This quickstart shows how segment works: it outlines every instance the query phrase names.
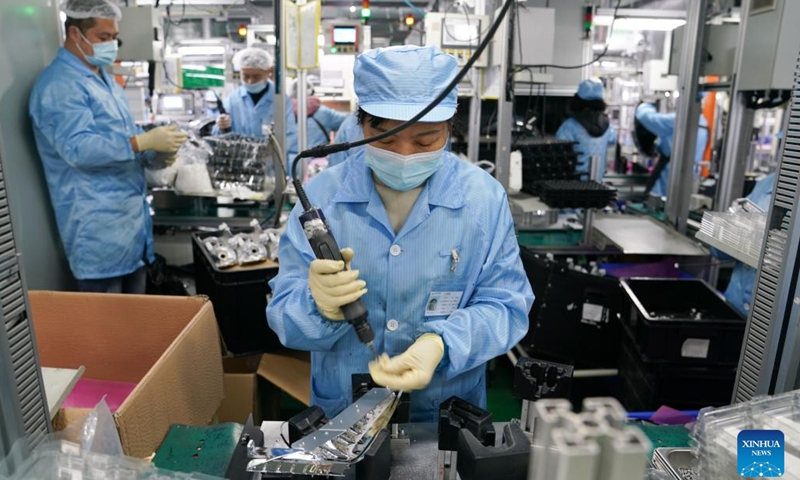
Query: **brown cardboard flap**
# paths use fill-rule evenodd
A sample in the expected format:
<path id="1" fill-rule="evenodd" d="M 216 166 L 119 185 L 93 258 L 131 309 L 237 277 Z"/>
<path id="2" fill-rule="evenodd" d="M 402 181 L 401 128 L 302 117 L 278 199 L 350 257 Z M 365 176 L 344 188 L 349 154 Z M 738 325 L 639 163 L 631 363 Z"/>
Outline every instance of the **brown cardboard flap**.
<path id="1" fill-rule="evenodd" d="M 93 379 L 128 382 L 139 382 L 199 310 L 204 300 L 197 297 L 164 297 L 104 294 L 98 295 L 59 292 L 29 291 L 28 296 L 42 366 L 77 368 L 82 365 L 86 367 L 84 377 Z"/>
<path id="2" fill-rule="evenodd" d="M 257 394 L 257 375 L 254 373 L 225 373 L 223 379 L 225 396 L 217 412 L 217 415 L 220 422 L 231 422 L 244 424 L 251 413 L 256 424 L 260 424 L 261 418 Z"/>
<path id="3" fill-rule="evenodd" d="M 217 410 L 223 397 L 222 366 L 217 326 L 211 303 L 206 302 L 186 329 L 176 338 L 119 409 L 115 416 L 126 455 L 143 457 L 155 452 L 172 424 L 201 425 L 207 424 Z"/>
<path id="4" fill-rule="evenodd" d="M 262 358 L 258 370 L 258 374 L 307 406 L 310 406 L 310 385 L 311 369 L 309 352 L 299 351 L 288 351 L 279 353 L 265 353 Z"/>

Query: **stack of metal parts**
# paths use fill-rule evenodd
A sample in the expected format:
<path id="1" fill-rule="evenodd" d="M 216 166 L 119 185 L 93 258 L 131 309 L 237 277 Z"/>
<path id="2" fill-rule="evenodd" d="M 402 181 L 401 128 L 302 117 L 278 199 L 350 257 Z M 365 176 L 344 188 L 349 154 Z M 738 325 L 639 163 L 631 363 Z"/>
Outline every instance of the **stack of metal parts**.
<path id="1" fill-rule="evenodd" d="M 763 243 L 764 232 L 766 225 L 766 214 L 755 212 L 728 213 L 716 212 L 704 212 L 700 232 L 712 238 L 726 246 L 727 248 L 741 252 L 746 255 L 757 259 L 760 255 Z"/>
<path id="2" fill-rule="evenodd" d="M 213 149 L 213 154 L 208 161 L 208 169 L 215 189 L 219 192 L 236 192 L 246 189 L 256 192 L 271 193 L 270 189 L 274 184 L 275 173 L 272 147 L 269 138 L 264 139 L 232 134 L 216 137 L 209 137 L 205 139 Z"/>
<path id="3" fill-rule="evenodd" d="M 653 457 L 653 464 L 656 469 L 667 474 L 669 479 L 674 480 L 700 480 L 697 463 L 698 461 L 695 450 L 690 448 L 671 448 L 663 447 L 655 449 Z"/>
<path id="4" fill-rule="evenodd" d="M 651 443 L 638 428 L 626 425 L 627 412 L 614 398 L 588 398 L 583 401 L 583 413 L 572 413 L 571 403 L 564 399 L 543 399 L 534 403 L 529 414 L 533 416 L 532 451 L 529 475 L 530 480 L 613 480 L 642 478 L 646 470 Z"/>
<path id="5" fill-rule="evenodd" d="M 273 229 L 263 230 L 258 221 L 254 219 L 251 223 L 252 231 L 239 233 L 234 235 L 228 225 L 223 223 L 219 226 L 220 235 L 205 237 L 202 242 L 211 255 L 217 268 L 223 269 L 232 267 L 236 265 L 248 265 L 261 263 L 269 259 L 276 259 L 280 237 L 280 231 Z"/>
<path id="6" fill-rule="evenodd" d="M 257 447 L 252 441 L 248 448 L 250 460 L 246 471 L 275 474 L 284 473 L 324 476 L 344 476 L 352 465 L 360 461 L 378 435 L 388 424 L 399 402 L 399 395 L 386 388 L 373 388 L 320 429 L 294 443 L 288 448 L 269 448 Z"/>
<path id="7" fill-rule="evenodd" d="M 750 401 L 716 409 L 702 410 L 692 434 L 697 443 L 698 478 L 720 480 L 732 480 L 744 477 L 777 476 L 787 480 L 800 480 L 800 390 L 769 397 L 758 397 Z M 738 471 L 738 436 L 742 430 L 778 430 L 783 433 L 785 453 L 784 461 L 785 471 L 782 475 L 759 475 L 759 472 Z M 763 462 L 749 468 L 767 469 L 775 468 L 769 461 L 769 457 L 762 457 Z"/>
<path id="8" fill-rule="evenodd" d="M 544 140 L 536 139 L 517 143 L 515 148 L 521 151 L 523 157 L 522 166 L 522 191 L 535 196 L 539 196 L 539 182 L 548 180 L 577 179 L 576 169 L 577 165 L 577 153 L 574 149 L 575 142 L 556 140 Z"/>
<path id="9" fill-rule="evenodd" d="M 604 208 L 617 199 L 617 190 L 595 181 L 564 180 L 550 180 L 538 182 L 538 190 L 540 198 L 548 205 L 553 208 Z"/>

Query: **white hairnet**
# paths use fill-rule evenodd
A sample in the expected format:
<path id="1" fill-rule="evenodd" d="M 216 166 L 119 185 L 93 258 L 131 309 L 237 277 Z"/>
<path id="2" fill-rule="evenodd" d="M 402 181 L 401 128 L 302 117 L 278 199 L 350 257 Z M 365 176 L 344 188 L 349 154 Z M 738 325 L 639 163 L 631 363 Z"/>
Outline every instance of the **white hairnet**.
<path id="1" fill-rule="evenodd" d="M 299 80 L 295 80 L 292 84 L 290 88 L 290 96 L 296 98 L 298 95 L 298 90 Z M 306 84 L 306 88 L 307 96 L 312 96 L 314 92 L 313 84 L 311 83 L 310 79 L 307 79 Z"/>
<path id="2" fill-rule="evenodd" d="M 237 69 L 250 68 L 264 70 L 268 70 L 273 67 L 274 64 L 272 56 L 266 51 L 258 48 L 251 47 L 237 52 L 233 59 L 234 65 Z"/>
<path id="3" fill-rule="evenodd" d="M 113 3 L 109 0 L 64 0 L 62 4 L 62 9 L 67 16 L 74 19 L 88 19 L 92 18 L 113 19 L 119 21 L 122 17 L 122 13 L 118 6 Z"/>

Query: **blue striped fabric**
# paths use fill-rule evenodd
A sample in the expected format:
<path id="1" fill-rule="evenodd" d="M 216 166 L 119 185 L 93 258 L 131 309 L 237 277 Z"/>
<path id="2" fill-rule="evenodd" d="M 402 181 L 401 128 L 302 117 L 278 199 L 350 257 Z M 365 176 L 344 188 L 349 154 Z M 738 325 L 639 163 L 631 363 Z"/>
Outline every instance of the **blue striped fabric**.
<path id="1" fill-rule="evenodd" d="M 306 191 L 313 205 L 321 207 L 341 248 L 352 247 L 356 253 L 351 267 L 358 270 L 369 291 L 364 297 L 378 352 L 393 356 L 403 352 L 424 332 L 441 334 L 447 351 L 429 387 L 412 394 L 412 421 L 436 421 L 439 404 L 454 394 L 480 406 L 486 406 L 485 362 L 509 350 L 526 334 L 534 295 L 522 266 L 506 195 L 500 184 L 482 170 L 446 153 L 443 167 L 430 178 L 400 232 L 395 235 L 361 152 L 349 158 L 347 164 L 327 169 L 311 181 Z M 286 347 L 312 351 L 312 403 L 321 406 L 330 418 L 352 402 L 351 379 L 352 373 L 366 373 L 370 355 L 347 323 L 325 320 L 318 312 L 307 284 L 307 269 L 314 257 L 297 219 L 300 212 L 299 204 L 293 211 L 279 249 L 280 272 L 270 283 L 274 296 L 267 310 L 268 322 Z M 463 290 L 459 308 L 447 317 L 424 317 L 431 291 Z M 456 250 L 460 259 L 453 272 L 452 250 Z"/>

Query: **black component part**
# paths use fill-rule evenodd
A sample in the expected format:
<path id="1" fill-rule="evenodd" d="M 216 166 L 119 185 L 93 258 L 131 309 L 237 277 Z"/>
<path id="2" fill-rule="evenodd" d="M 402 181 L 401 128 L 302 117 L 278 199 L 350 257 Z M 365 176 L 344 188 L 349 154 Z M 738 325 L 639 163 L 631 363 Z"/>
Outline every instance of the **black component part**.
<path id="1" fill-rule="evenodd" d="M 736 374 L 736 366 L 696 366 L 672 363 L 652 363 L 643 359 L 631 336 L 623 334 L 619 364 L 619 390 L 617 397 L 628 411 L 652 411 L 664 405 L 683 410 L 696 410 L 710 406 L 720 406 L 729 404 L 732 395 Z"/>
<path id="2" fill-rule="evenodd" d="M 300 215 L 299 219 L 316 258 L 339 261 L 343 260 L 340 250 L 333 236 L 321 210 L 310 206 Z M 347 305 L 343 305 L 341 309 L 348 323 L 352 325 L 361 343 L 371 344 L 374 339 L 374 333 L 367 319 L 368 313 L 360 299 Z"/>
<path id="3" fill-rule="evenodd" d="M 264 434 L 259 427 L 254 426 L 252 414 L 250 415 L 245 425 L 239 440 L 235 448 L 224 478 L 231 480 L 250 480 L 253 473 L 247 472 L 246 468 L 249 461 L 247 446 L 250 440 L 254 441 L 255 445 L 261 447 L 264 443 Z"/>
<path id="4" fill-rule="evenodd" d="M 526 480 L 528 476 L 528 471 L 530 452 L 530 443 L 527 437 L 517 423 L 508 423 L 503 430 L 503 445 L 498 447 L 482 443 L 467 429 L 460 430 L 458 437 L 458 449 L 457 470 L 462 480 L 502 479 L 507 480 Z"/>
<path id="5" fill-rule="evenodd" d="M 645 185 L 645 195 L 649 195 L 652 189 L 660 177 L 666 166 L 670 163 L 671 157 L 662 155 L 658 157 L 657 163 L 655 167 L 650 174 Z"/>
<path id="6" fill-rule="evenodd" d="M 292 444 L 318 430 L 323 426 L 328 423 L 325 413 L 319 406 L 313 406 L 292 417 L 288 421 L 289 443 Z"/>
<path id="7" fill-rule="evenodd" d="M 374 382 L 369 374 L 352 374 L 352 386 L 353 402 L 355 402 L 371 389 L 381 387 Z M 389 423 L 395 424 L 410 423 L 411 397 L 411 392 L 403 392 L 399 402 Z"/>
<path id="8" fill-rule="evenodd" d="M 454 396 L 441 403 L 438 427 L 438 451 L 456 451 L 458 447 L 459 430 L 464 429 L 469 431 L 485 445 L 495 445 L 495 430 L 492 420 L 492 414 L 458 397 Z"/>
<path id="9" fill-rule="evenodd" d="M 650 362 L 669 362 L 698 365 L 738 365 L 746 322 L 725 300 L 722 296 L 703 280 L 695 279 L 675 279 L 631 278 L 621 282 L 628 301 L 628 307 L 622 317 L 624 328 L 630 331 L 643 360 Z"/>
<path id="10" fill-rule="evenodd" d="M 281 344 L 277 336 L 268 326 L 266 315 L 267 297 L 271 290 L 268 283 L 278 272 L 278 267 L 252 268 L 229 271 L 217 268 L 207 249 L 203 244 L 203 240 L 210 236 L 217 236 L 220 232 L 193 233 L 193 254 L 197 293 L 207 295 L 212 302 L 222 338 L 228 351 L 237 356 L 272 351 L 281 348 Z M 246 229 L 231 229 L 233 234 L 250 230 Z"/>
<path id="11" fill-rule="evenodd" d="M 617 190 L 595 181 L 564 180 L 547 180 L 533 183 L 540 197 L 549 206 L 555 208 L 604 208 L 617 199 Z"/>
<path id="12" fill-rule="evenodd" d="M 578 153 L 574 149 L 575 142 L 549 139 L 550 140 L 536 139 L 520 139 L 514 146 L 522 153 L 522 191 L 539 196 L 538 183 L 545 180 L 554 180 L 575 179 L 579 176 L 576 172 Z"/>
<path id="13" fill-rule="evenodd" d="M 528 248 L 521 248 L 520 252 L 523 266 L 536 295 L 534 305 L 529 315 L 530 329 L 522 343 L 531 356 L 573 365 L 577 368 L 615 368 L 619 359 L 620 323 L 617 319 L 627 305 L 618 278 L 595 276 L 570 269 L 564 261 L 550 260 Z"/>
<path id="14" fill-rule="evenodd" d="M 568 365 L 529 358 L 521 356 L 515 365 L 513 385 L 513 395 L 519 399 L 535 401 L 544 398 L 569 398 L 573 367 Z"/>
<path id="15" fill-rule="evenodd" d="M 361 461 L 356 464 L 356 480 L 389 480 L 391 473 L 391 444 L 389 432 L 385 429 L 380 431 L 367 451 Z"/>

